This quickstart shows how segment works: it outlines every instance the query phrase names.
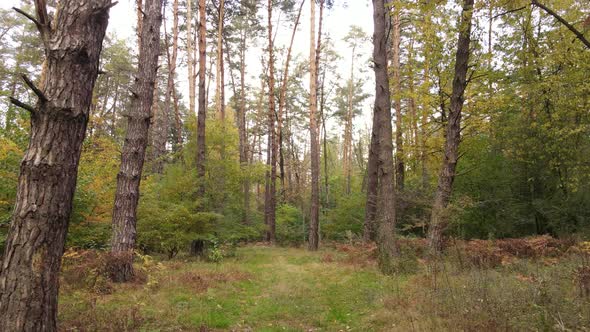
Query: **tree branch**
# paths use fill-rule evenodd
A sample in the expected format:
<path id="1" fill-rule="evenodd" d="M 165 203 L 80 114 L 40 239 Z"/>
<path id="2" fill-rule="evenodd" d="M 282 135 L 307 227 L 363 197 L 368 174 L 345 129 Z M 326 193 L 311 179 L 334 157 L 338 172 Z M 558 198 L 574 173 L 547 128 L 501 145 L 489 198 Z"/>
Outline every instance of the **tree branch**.
<path id="1" fill-rule="evenodd" d="M 587 48 L 590 49 L 590 40 L 589 42 L 582 33 L 555 12 L 549 8 L 535 0 L 531 0 L 531 4 L 538 7 L 542 9 L 561 23 L 565 26 L 573 33 L 574 33 L 579 40 L 584 43 Z"/>
<path id="2" fill-rule="evenodd" d="M 31 114 L 35 114 L 36 112 L 35 108 L 29 105 L 24 103 L 13 97 L 9 97 L 11 103 L 30 112 Z"/>
<path id="3" fill-rule="evenodd" d="M 16 12 L 24 16 L 35 24 L 40 33 L 41 31 L 42 33 L 42 27 L 39 21 L 29 14 L 22 10 L 16 7 L 12 7 Z"/>
<path id="4" fill-rule="evenodd" d="M 42 102 L 46 102 L 49 100 L 48 99 L 42 91 L 24 74 L 21 74 L 22 79 L 23 79 L 26 84 L 37 96 Z"/>
<path id="5" fill-rule="evenodd" d="M 518 8 L 510 10 L 509 10 L 505 12 L 498 14 L 492 17 L 492 21 L 493 20 L 499 17 L 515 12 L 522 10 L 527 8 L 529 6 L 523 6 Z"/>

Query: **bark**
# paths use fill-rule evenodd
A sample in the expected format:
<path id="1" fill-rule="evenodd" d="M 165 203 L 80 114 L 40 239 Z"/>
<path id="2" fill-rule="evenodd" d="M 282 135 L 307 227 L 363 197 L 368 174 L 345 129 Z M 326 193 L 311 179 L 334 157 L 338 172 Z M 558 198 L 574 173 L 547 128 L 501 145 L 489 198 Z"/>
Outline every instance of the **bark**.
<path id="1" fill-rule="evenodd" d="M 265 223 L 267 227 L 266 236 L 267 241 L 272 243 L 275 241 L 276 215 L 276 180 L 277 148 L 275 136 L 275 92 L 273 38 L 272 31 L 272 0 L 268 0 L 268 44 L 269 60 L 268 73 L 269 79 L 268 83 L 269 87 L 268 134 L 268 142 L 267 163 L 270 169 L 267 173 L 267 189 L 265 193 Z"/>
<path id="2" fill-rule="evenodd" d="M 108 12 L 113 5 L 110 0 L 61 0 L 51 27 L 44 1 L 36 0 L 37 21 L 45 49 L 46 58 L 40 88 L 23 76 L 25 82 L 39 98 L 34 107 L 12 98 L 12 103 L 31 112 L 31 124 L 29 145 L 21 162 L 15 206 L 0 267 L 0 331 L 57 331 L 57 302 L 60 266 L 71 212 L 81 148 L 86 132 L 93 89 L 98 73 L 99 59 L 109 17 Z"/>
<path id="3" fill-rule="evenodd" d="M 363 234 L 363 238 L 365 242 L 375 241 L 376 237 L 375 226 L 375 221 L 377 206 L 378 184 L 378 161 L 379 143 L 380 121 L 378 115 L 373 114 L 372 126 L 369 151 L 368 153 L 367 174 L 366 186 L 367 194 L 364 225 Z"/>
<path id="4" fill-rule="evenodd" d="M 162 0 L 147 0 L 145 4 L 138 64 L 138 73 L 133 87 L 131 108 L 127 116 L 127 129 L 126 136 L 122 151 L 120 170 L 117 177 L 117 187 L 112 219 L 113 231 L 111 242 L 111 251 L 113 255 L 121 257 L 113 263 L 111 278 L 116 282 L 125 282 L 130 280 L 133 275 L 132 257 L 136 239 L 136 228 L 137 208 L 139 197 L 139 189 L 148 137 L 158 65 L 158 59 L 160 47 L 160 28 L 162 20 Z"/>
<path id="5" fill-rule="evenodd" d="M 379 144 L 377 169 L 378 185 L 376 221 L 378 227 L 376 239 L 378 247 L 378 260 L 381 271 L 388 274 L 394 272 L 393 261 L 397 254 L 397 249 L 394 238 L 396 210 L 395 212 L 395 204 L 394 170 L 392 138 L 392 120 L 387 58 L 387 42 L 388 20 L 384 0 L 373 0 L 373 13 L 374 29 L 373 42 L 374 46 L 373 55 L 376 89 L 375 97 L 374 116 L 379 118 L 380 123 L 378 137 Z"/>
<path id="6" fill-rule="evenodd" d="M 198 104 L 197 127 L 196 158 L 196 168 L 199 181 L 198 186 L 198 196 L 203 198 L 205 191 L 204 182 L 205 178 L 206 146 L 205 142 L 206 118 L 207 107 L 206 90 L 205 81 L 206 83 L 206 19 L 206 0 L 199 0 L 199 30 L 198 34 L 199 70 Z"/>
<path id="7" fill-rule="evenodd" d="M 400 14 L 399 8 L 393 8 L 392 23 L 392 55 L 393 77 L 393 89 L 394 105 L 396 117 L 396 132 L 395 139 L 396 145 L 395 164 L 396 186 L 397 190 L 400 191 L 404 188 L 405 174 L 405 160 L 403 142 L 403 123 L 401 107 L 401 66 L 400 55 L 401 51 L 400 47 L 401 41 Z"/>
<path id="8" fill-rule="evenodd" d="M 317 117 L 317 64 L 316 51 L 315 28 L 315 1 L 310 1 L 311 14 L 310 17 L 310 54 L 309 58 L 310 62 L 310 138 L 311 142 L 310 146 L 311 164 L 311 205 L 308 243 L 308 248 L 313 251 L 317 250 L 319 246 L 319 172 L 320 168 L 319 161 L 319 147 Z"/>
<path id="9" fill-rule="evenodd" d="M 438 185 L 435 194 L 431 215 L 430 225 L 428 233 L 429 246 L 432 253 L 438 253 L 442 250 L 443 240 L 442 236 L 448 224 L 448 217 L 446 209 L 450 201 L 456 169 L 457 162 L 459 157 L 458 151 L 460 141 L 461 119 L 464 100 L 464 94 L 467 84 L 467 74 L 470 51 L 470 38 L 471 31 L 474 0 L 464 0 L 459 30 L 458 44 L 457 48 L 451 97 L 446 129 L 444 155 L 438 181 Z"/>

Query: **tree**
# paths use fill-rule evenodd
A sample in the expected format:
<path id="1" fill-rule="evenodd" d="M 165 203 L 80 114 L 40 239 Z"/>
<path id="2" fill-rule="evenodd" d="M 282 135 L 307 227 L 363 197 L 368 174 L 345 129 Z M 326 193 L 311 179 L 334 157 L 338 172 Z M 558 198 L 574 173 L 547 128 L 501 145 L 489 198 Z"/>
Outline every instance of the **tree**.
<path id="1" fill-rule="evenodd" d="M 169 37 L 166 30 L 166 19 L 164 19 L 164 36 L 166 52 L 167 67 L 168 71 L 167 76 L 164 106 L 163 112 L 154 113 L 153 156 L 154 161 L 153 168 L 154 173 L 161 173 L 163 170 L 163 162 L 162 158 L 166 151 L 166 144 L 168 136 L 169 123 L 169 119 L 171 111 L 171 103 L 174 103 L 175 113 L 176 139 L 175 145 L 182 146 L 182 126 L 178 110 L 177 100 L 175 90 L 175 82 L 174 82 L 176 70 L 178 53 L 179 19 L 178 10 L 179 4 L 179 0 L 174 0 L 173 7 L 173 21 L 172 44 L 170 46 Z"/>
<path id="2" fill-rule="evenodd" d="M 281 81 L 281 85 L 279 89 L 279 106 L 277 118 L 278 143 L 279 155 L 279 163 L 281 184 L 283 193 L 283 196 L 286 196 L 286 190 L 284 162 L 283 143 L 283 120 L 286 101 L 286 94 L 289 81 L 289 68 L 293 43 L 295 38 L 305 0 L 302 0 L 297 13 L 290 40 L 283 71 L 283 76 Z"/>
<path id="3" fill-rule="evenodd" d="M 24 75 L 24 80 L 38 98 L 36 105 L 32 106 L 13 98 L 12 103 L 31 112 L 31 134 L 29 144 L 21 164 L 17 193 L 17 198 L 7 238 L 0 274 L 0 331 L 57 331 L 57 304 L 59 271 L 71 212 L 82 143 L 85 137 L 93 88 L 96 80 L 102 43 L 108 22 L 109 10 L 114 4 L 109 0 L 60 0 L 56 17 L 51 19 L 48 14 L 45 1 L 37 0 L 35 4 L 37 17 L 19 11 L 36 24 L 40 34 L 46 58 L 39 87 Z"/>
<path id="4" fill-rule="evenodd" d="M 272 0 L 268 0 L 268 51 L 269 55 L 268 66 L 268 81 L 269 91 L 268 96 L 269 100 L 268 119 L 268 136 L 267 159 L 267 164 L 270 168 L 267 171 L 267 179 L 265 195 L 265 223 L 267 227 L 266 234 L 266 240 L 269 242 L 275 242 L 276 214 L 276 172 L 277 150 L 275 135 L 275 90 L 274 67 L 274 61 L 272 23 Z"/>
<path id="5" fill-rule="evenodd" d="M 378 183 L 376 216 L 377 231 L 376 238 L 378 246 L 378 261 L 381 271 L 385 273 L 394 273 L 393 260 L 398 251 L 394 241 L 395 221 L 395 190 L 394 185 L 392 133 L 392 120 L 387 58 L 387 39 L 388 23 L 384 0 L 373 0 L 373 18 L 374 24 L 373 45 L 373 57 L 376 87 L 374 114 L 379 123 L 377 135 L 373 134 L 372 139 L 377 136 L 378 147 L 377 154 L 372 156 L 377 158 L 377 179 Z"/>
<path id="6" fill-rule="evenodd" d="M 205 191 L 204 180 L 205 176 L 206 148 L 206 137 L 205 133 L 206 127 L 207 98 L 206 91 L 206 34 L 206 0 L 199 0 L 199 29 L 198 33 L 199 55 L 199 91 L 197 123 L 197 130 L 196 167 L 198 179 L 198 196 L 202 198 Z"/>
<path id="7" fill-rule="evenodd" d="M 459 157 L 459 145 L 461 137 L 461 120 L 464 98 L 464 94 L 467 84 L 467 74 L 470 52 L 471 30 L 474 0 L 463 0 L 462 12 L 459 27 L 459 34 L 456 54 L 455 59 L 455 67 L 449 111 L 446 128 L 444 154 L 431 214 L 430 225 L 428 233 L 429 245 L 431 252 L 436 253 L 441 252 L 443 243 L 442 239 L 443 233 L 447 226 L 449 217 L 445 211 L 450 201 L 457 164 Z"/>
<path id="8" fill-rule="evenodd" d="M 357 50 L 367 39 L 365 32 L 360 27 L 353 25 L 348 33 L 343 40 L 348 43 L 351 50 L 351 61 L 350 80 L 348 85 L 347 104 L 347 110 L 345 118 L 344 116 L 345 126 L 343 148 L 343 164 L 344 174 L 346 178 L 346 194 L 351 194 L 352 162 L 352 145 L 354 108 L 355 100 L 354 92 L 355 84 L 355 60 L 358 55 Z"/>
<path id="9" fill-rule="evenodd" d="M 162 20 L 162 0 L 146 0 L 141 34 L 138 64 L 138 72 L 132 92 L 133 97 L 131 108 L 128 115 L 126 138 L 122 149 L 120 170 L 117 179 L 117 187 L 112 218 L 113 230 L 111 245 L 112 254 L 119 257 L 113 265 L 112 270 L 112 279 L 117 282 L 127 282 L 133 277 L 133 251 L 135 247 L 136 235 L 137 208 L 139 197 L 139 189 L 147 144 L 156 80 L 160 47 L 160 28 Z"/>
<path id="10" fill-rule="evenodd" d="M 187 28 L 186 35 L 186 47 L 187 61 L 188 73 L 189 95 L 189 113 L 194 115 L 195 109 L 195 96 L 196 98 L 195 87 L 196 74 L 195 71 L 196 64 L 195 66 L 194 52 L 195 52 L 193 43 L 194 41 L 192 25 L 193 21 L 193 11 L 192 0 L 187 0 L 186 4 L 187 8 L 186 19 L 186 24 Z M 199 0 L 199 14 L 201 10 L 201 0 Z M 198 32 L 200 34 L 200 27 Z"/>
<path id="11" fill-rule="evenodd" d="M 401 56 L 401 50 L 400 46 L 401 42 L 400 3 L 399 2 L 395 2 L 391 9 L 392 11 L 392 47 L 393 87 L 393 94 L 396 122 L 396 128 L 395 145 L 396 149 L 395 158 L 395 172 L 396 180 L 395 182 L 397 190 L 400 191 L 404 188 L 405 170 L 404 152 L 403 145 L 403 123 L 401 107 L 401 95 L 402 91 L 401 86 L 401 64 L 400 60 Z"/>
<path id="12" fill-rule="evenodd" d="M 310 109 L 309 113 L 310 125 L 310 134 L 311 174 L 311 205 L 308 245 L 309 250 L 316 251 L 319 246 L 319 210 L 320 206 L 319 187 L 319 173 L 320 169 L 319 160 L 319 132 L 317 122 L 317 64 L 316 51 L 315 28 L 315 0 L 310 1 L 310 22 L 311 26 L 310 33 L 310 54 L 309 58 L 310 66 Z"/>

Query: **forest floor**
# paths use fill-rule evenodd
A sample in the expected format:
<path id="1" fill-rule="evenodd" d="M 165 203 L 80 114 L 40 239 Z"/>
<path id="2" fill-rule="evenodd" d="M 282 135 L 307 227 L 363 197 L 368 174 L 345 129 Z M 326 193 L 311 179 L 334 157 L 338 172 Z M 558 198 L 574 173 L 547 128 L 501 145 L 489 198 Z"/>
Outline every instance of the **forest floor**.
<path id="1" fill-rule="evenodd" d="M 252 245 L 237 249 L 233 256 L 214 264 L 183 257 L 165 261 L 144 256 L 135 268 L 140 274 L 137 281 L 127 284 L 111 284 L 88 263 L 88 253 L 66 252 L 62 276 L 59 307 L 60 329 L 64 331 L 433 331 L 457 330 L 478 331 L 511 330 L 588 330 L 590 326 L 590 299 L 582 294 L 578 281 L 584 259 L 577 255 L 569 254 L 559 258 L 549 257 L 511 260 L 492 267 L 468 263 L 468 257 L 450 257 L 436 264 L 416 258 L 406 273 L 394 276 L 381 275 L 375 264 L 371 248 L 346 245 L 336 245 L 313 253 L 302 249 Z"/>

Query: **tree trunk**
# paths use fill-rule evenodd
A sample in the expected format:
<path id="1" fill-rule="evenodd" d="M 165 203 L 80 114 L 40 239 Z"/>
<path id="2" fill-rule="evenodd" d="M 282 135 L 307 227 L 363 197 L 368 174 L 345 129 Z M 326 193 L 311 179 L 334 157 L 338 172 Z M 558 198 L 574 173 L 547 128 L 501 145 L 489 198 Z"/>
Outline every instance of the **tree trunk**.
<path id="1" fill-rule="evenodd" d="M 363 238 L 365 242 L 375 241 L 376 237 L 375 220 L 377 207 L 378 185 L 378 161 L 379 143 L 380 121 L 378 114 L 373 113 L 373 116 L 370 143 L 368 155 L 366 188 L 367 194 L 363 234 Z"/>
<path id="2" fill-rule="evenodd" d="M 378 165 L 377 169 L 378 185 L 376 220 L 378 228 L 376 239 L 378 246 L 378 260 L 381 271 L 388 274 L 394 272 L 393 260 L 397 253 L 397 249 L 394 238 L 395 226 L 395 197 L 392 136 L 392 122 L 387 57 L 387 39 L 388 23 L 384 0 L 373 0 L 373 9 L 374 30 L 373 41 L 374 47 L 373 56 L 376 85 L 374 116 L 378 118 L 380 123 L 378 135 Z"/>
<path id="3" fill-rule="evenodd" d="M 195 110 L 195 100 L 196 94 L 195 89 L 195 82 L 196 74 L 194 73 L 195 63 L 194 65 L 195 60 L 193 55 L 194 53 L 192 25 L 193 16 L 192 11 L 192 0 L 187 0 L 187 12 L 186 16 L 187 32 L 186 44 L 187 61 L 188 73 L 189 95 L 189 114 L 194 114 Z M 199 0 L 199 12 L 200 14 L 201 0 Z"/>
<path id="4" fill-rule="evenodd" d="M 403 122 L 401 108 L 401 66 L 400 55 L 401 51 L 400 47 L 401 41 L 400 15 L 399 2 L 396 2 L 396 6 L 392 8 L 393 13 L 392 18 L 392 52 L 393 82 L 394 106 L 396 114 L 396 134 L 395 138 L 396 144 L 395 165 L 396 185 L 397 190 L 400 191 L 404 188 L 405 172 L 405 160 L 403 145 Z"/>
<path id="5" fill-rule="evenodd" d="M 160 160 L 166 151 L 166 144 L 169 125 L 169 120 L 171 109 L 171 103 L 175 102 L 174 93 L 175 86 L 174 79 L 176 70 L 178 49 L 178 0 L 174 0 L 173 7 L 173 28 L 172 47 L 170 47 L 169 39 L 166 29 L 166 20 L 163 21 L 164 27 L 165 43 L 166 49 L 168 72 L 164 106 L 164 111 L 155 119 L 154 142 L 154 160 L 153 171 L 160 174 L 163 170 L 163 160 Z M 182 146 L 182 129 L 178 122 L 179 118 L 175 111 L 176 127 L 176 145 Z"/>
<path id="6" fill-rule="evenodd" d="M 458 150 L 460 141 L 461 121 L 462 110 L 464 99 L 464 94 L 467 84 L 467 76 L 468 64 L 470 53 L 470 38 L 474 0 L 464 0 L 460 24 L 457 50 L 456 54 L 455 71 L 451 96 L 449 113 L 447 121 L 445 146 L 443 159 L 431 214 L 430 226 L 428 232 L 429 246 L 432 253 L 439 253 L 442 249 L 443 242 L 442 239 L 443 234 L 448 224 L 448 217 L 446 209 L 450 201 L 457 162 L 459 157 Z"/>
<path id="7" fill-rule="evenodd" d="M 45 1 L 35 0 L 38 25 L 45 49 L 46 58 L 40 87 L 36 87 L 27 77 L 25 81 L 39 99 L 34 108 L 12 98 L 12 103 L 31 112 L 30 142 L 21 163 L 15 206 L 0 267 L 0 331 L 57 331 L 57 302 L 60 266 L 71 212 L 82 143 L 86 132 L 93 89 L 97 75 L 102 44 L 108 22 L 108 11 L 113 5 L 110 0 L 61 0 L 50 28 Z"/>
<path id="8" fill-rule="evenodd" d="M 122 151 L 120 171 L 117 177 L 117 187 L 112 219 L 113 231 L 111 242 L 111 251 L 113 255 L 118 256 L 112 267 L 112 279 L 116 282 L 128 282 L 133 275 L 132 260 L 136 237 L 136 216 L 139 197 L 139 189 L 148 137 L 151 114 L 153 104 L 160 46 L 160 28 L 162 20 L 162 0 L 146 0 L 141 35 L 141 46 L 139 51 L 138 72 L 133 89 L 131 109 L 127 115 L 127 132 Z"/>
<path id="9" fill-rule="evenodd" d="M 286 197 L 285 170 L 283 147 L 283 115 L 285 108 L 286 98 L 286 94 L 289 78 L 289 64 L 290 64 L 292 48 L 297 29 L 305 0 L 302 0 L 298 12 L 292 32 L 289 46 L 287 52 L 287 56 L 285 61 L 282 80 L 279 93 L 279 106 L 277 120 L 278 143 L 279 155 L 279 163 L 281 186 L 284 200 Z"/>
<path id="10" fill-rule="evenodd" d="M 250 201 L 250 177 L 247 169 L 248 163 L 248 155 L 249 151 L 248 140 L 246 125 L 246 98 L 245 94 L 246 86 L 245 82 L 246 54 L 246 27 L 244 24 L 240 33 L 240 92 L 239 96 L 240 100 L 237 117 L 238 119 L 239 141 L 239 149 L 240 155 L 239 157 L 242 173 L 245 174 L 243 181 L 244 209 L 242 217 L 242 222 L 245 224 L 249 224 Z"/>
<path id="11" fill-rule="evenodd" d="M 422 100 L 421 106 L 420 137 L 420 155 L 421 177 L 421 182 L 422 190 L 425 191 L 429 188 L 429 175 L 427 165 L 427 161 L 428 157 L 427 152 L 427 129 L 429 113 L 430 103 L 429 93 L 431 88 L 430 73 L 430 69 L 432 58 L 432 52 L 433 48 L 431 44 L 435 43 L 433 39 L 432 19 L 429 11 L 421 11 L 421 14 L 424 18 L 423 28 L 421 32 L 426 43 L 424 53 L 424 76 L 421 88 Z"/>
<path id="12" fill-rule="evenodd" d="M 198 197 L 203 198 L 205 191 L 205 176 L 206 148 L 205 139 L 207 103 L 206 94 L 206 88 L 205 84 L 206 80 L 206 9 L 206 0 L 199 0 L 199 30 L 198 34 L 199 54 L 199 85 L 198 92 L 199 96 L 198 101 L 197 129 L 196 156 L 196 168 L 199 181 L 198 186 Z"/>
<path id="13" fill-rule="evenodd" d="M 267 178 L 267 190 L 265 194 L 265 222 L 267 226 L 266 237 L 266 241 L 273 243 L 275 240 L 275 235 L 276 193 L 276 170 L 277 148 L 275 136 L 275 127 L 274 123 L 275 117 L 275 92 L 274 88 L 275 84 L 274 73 L 274 60 L 272 28 L 272 0 L 268 0 L 268 31 L 269 65 L 268 73 L 269 79 L 269 95 L 268 128 L 269 132 L 268 149 L 269 149 L 267 161 L 270 168 Z"/>
<path id="14" fill-rule="evenodd" d="M 320 168 L 319 161 L 319 145 L 318 136 L 317 113 L 317 64 L 316 51 L 315 28 L 315 1 L 310 1 L 311 14 L 310 17 L 310 54 L 309 58 L 310 62 L 310 138 L 311 142 L 310 146 L 311 164 L 311 204 L 308 245 L 309 250 L 316 251 L 319 246 L 319 173 Z"/>
<path id="15" fill-rule="evenodd" d="M 223 40 L 224 18 L 224 0 L 220 0 L 218 12 L 219 17 L 218 18 L 217 45 L 216 82 L 216 102 L 217 116 L 222 122 L 221 124 L 223 129 L 225 118 L 225 101 L 224 94 L 225 86 L 224 77 L 225 71 L 224 71 L 223 48 Z M 222 160 L 224 157 L 223 150 L 221 156 Z M 223 148 L 224 143 L 222 142 L 222 150 Z"/>

